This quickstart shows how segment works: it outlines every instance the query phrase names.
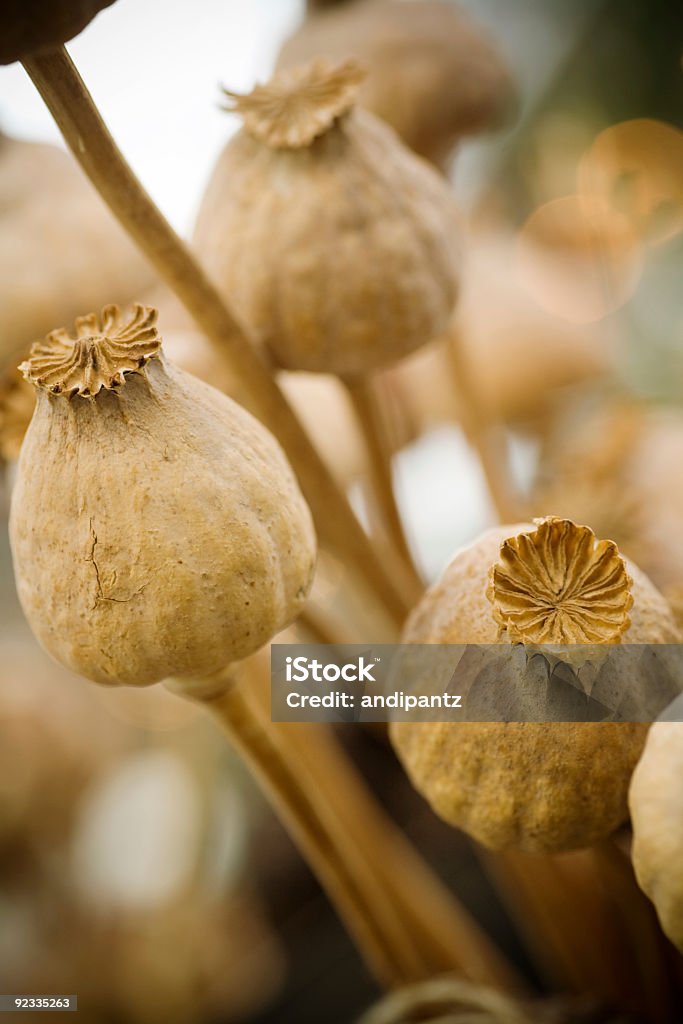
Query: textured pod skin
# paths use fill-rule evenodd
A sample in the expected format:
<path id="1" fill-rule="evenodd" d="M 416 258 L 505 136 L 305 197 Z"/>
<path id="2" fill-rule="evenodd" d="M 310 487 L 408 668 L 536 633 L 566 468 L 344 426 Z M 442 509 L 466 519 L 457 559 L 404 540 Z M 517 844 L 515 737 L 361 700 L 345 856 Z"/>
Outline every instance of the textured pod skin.
<path id="1" fill-rule="evenodd" d="M 22 449 L 11 509 L 10 532 L 19 596 L 30 625 L 43 646 L 65 666 L 99 683 L 145 685 L 172 675 L 200 675 L 213 672 L 257 649 L 301 611 L 312 579 L 316 547 L 310 515 L 278 444 L 254 418 L 215 390 L 155 356 L 142 372 L 129 374 L 118 391 L 104 389 L 94 398 L 54 396 L 39 388 L 37 407 Z"/>
<path id="2" fill-rule="evenodd" d="M 99 12 L 112 4 L 115 0 L 3 0 L 2 11 L 0 15 L 0 64 L 8 64 L 44 49 L 61 45 L 80 33 Z"/>
<path id="3" fill-rule="evenodd" d="M 651 727 L 643 754 L 634 772 L 629 797 L 629 803 L 633 827 L 632 855 L 635 872 L 640 886 L 654 903 L 663 929 L 674 944 L 683 952 L 683 722 L 655 722 Z"/>
<path id="4" fill-rule="evenodd" d="M 433 170 L 403 147 L 392 131 L 366 111 L 352 111 L 304 149 L 271 149 L 242 130 L 226 146 L 214 171 L 199 214 L 193 241 L 217 284 L 284 368 L 343 374 L 363 373 L 394 361 L 446 330 L 456 300 L 459 259 L 457 212 L 449 189 Z"/>
<path id="5" fill-rule="evenodd" d="M 123 302 L 136 298 L 154 282 L 151 266 L 135 247 L 86 178 L 71 155 L 52 145 L 29 142 L 0 135 L 0 373 L 6 369 L 6 361 L 18 351 L 43 336 L 57 323 L 70 322 L 85 309 L 106 303 L 113 294 Z"/>
<path id="6" fill-rule="evenodd" d="M 320 56 L 337 59 L 357 57 L 370 69 L 359 99 L 362 105 L 392 126 L 410 148 L 438 166 L 444 166 L 460 138 L 492 127 L 502 119 L 514 92 L 510 77 L 494 44 L 483 31 L 452 3 L 429 0 L 397 3 L 384 0 L 359 0 L 312 13 L 283 46 L 278 59 L 278 67 L 288 67 Z"/>
<path id="7" fill-rule="evenodd" d="M 630 777 L 640 755 L 648 727 L 639 723 L 424 723 L 394 722 L 391 726 L 391 739 L 412 781 L 440 816 L 492 849 L 515 848 L 532 852 L 557 852 L 591 845 L 617 828 L 628 817 L 627 796 Z M 530 523 L 495 528 L 482 535 L 477 542 L 457 554 L 437 584 L 428 591 L 408 621 L 403 638 L 406 643 L 499 643 L 498 628 L 487 593 L 490 566 L 497 562 L 502 542 L 515 534 L 535 529 Z M 627 563 L 634 603 L 629 612 L 630 625 L 621 638 L 624 643 L 676 643 L 680 638 L 664 598 L 635 566 Z"/>

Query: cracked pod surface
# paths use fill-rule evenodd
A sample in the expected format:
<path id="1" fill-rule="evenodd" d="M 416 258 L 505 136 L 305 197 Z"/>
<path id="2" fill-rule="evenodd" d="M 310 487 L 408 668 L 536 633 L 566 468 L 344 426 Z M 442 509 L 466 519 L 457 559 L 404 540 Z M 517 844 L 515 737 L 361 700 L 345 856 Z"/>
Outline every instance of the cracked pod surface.
<path id="1" fill-rule="evenodd" d="M 116 307 L 105 307 L 100 324 L 94 313 L 77 321 L 75 338 L 62 328 L 35 345 L 22 371 L 36 385 L 37 406 L 21 450 L 10 515 L 10 536 L 19 597 L 31 627 L 43 646 L 60 662 L 80 674 L 101 683 L 147 685 L 171 675 L 205 675 L 251 653 L 296 616 L 303 606 L 313 576 L 315 541 L 309 512 L 278 443 L 257 421 L 228 398 L 167 362 L 161 353 L 154 309 L 136 306 L 132 319 L 125 323 Z"/>
<path id="2" fill-rule="evenodd" d="M 414 784 L 440 816 L 492 849 L 516 848 L 532 852 L 556 852 L 589 846 L 613 832 L 628 816 L 627 795 L 631 774 L 640 756 L 648 727 L 638 722 L 513 722 L 427 723 L 392 722 L 392 743 Z M 612 542 L 599 541 L 588 528 L 551 517 L 532 524 L 507 525 L 487 531 L 473 544 L 457 553 L 439 581 L 427 592 L 406 623 L 403 642 L 467 644 L 523 643 L 532 647 L 540 643 L 639 644 L 677 643 L 680 638 L 666 601 L 638 568 L 620 556 Z M 632 687 L 646 686 L 646 680 L 635 679 Z"/>
<path id="3" fill-rule="evenodd" d="M 282 73 L 247 96 L 228 95 L 245 124 L 220 155 L 199 213 L 193 241 L 217 284 L 283 368 L 354 375 L 392 362 L 442 333 L 448 326 L 457 295 L 459 260 L 459 220 L 452 193 L 438 174 L 404 147 L 393 131 L 368 112 L 352 109 L 363 73 L 351 62 L 334 67 L 322 62 Z"/>

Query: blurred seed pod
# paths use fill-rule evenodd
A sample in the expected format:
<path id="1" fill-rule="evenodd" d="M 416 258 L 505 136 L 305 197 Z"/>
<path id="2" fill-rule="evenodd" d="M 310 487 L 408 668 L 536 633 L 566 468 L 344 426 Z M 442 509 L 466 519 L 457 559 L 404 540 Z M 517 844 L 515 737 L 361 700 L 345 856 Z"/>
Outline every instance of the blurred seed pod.
<path id="1" fill-rule="evenodd" d="M 406 149 L 392 131 L 367 111 L 353 109 L 362 71 L 352 62 L 334 66 L 321 61 L 280 74 L 247 96 L 228 95 L 245 124 L 221 154 L 200 209 L 194 240 L 208 271 L 282 368 L 347 375 L 362 374 L 395 360 L 442 333 L 448 325 L 457 294 L 459 259 L 459 220 L 450 189 L 435 172 Z"/>
<path id="2" fill-rule="evenodd" d="M 154 277 L 151 267 L 129 239 L 69 154 L 52 145 L 27 142 L 0 135 L 0 371 L 5 368 L 5 360 L 47 333 L 56 323 L 70 322 L 86 308 L 100 307 L 113 295 L 123 302 L 137 298 L 150 287 Z"/>
<path id="3" fill-rule="evenodd" d="M 0 17 L 0 64 L 8 64 L 27 56 L 65 43 L 80 33 L 101 10 L 110 6 L 115 0 L 36 0 L 4 0 Z"/>
<path id="4" fill-rule="evenodd" d="M 642 749 L 648 726 L 635 722 L 526 722 L 427 723 L 395 721 L 391 726 L 391 739 L 411 780 L 440 816 L 492 849 L 518 848 L 532 852 L 556 852 L 588 846 L 613 832 L 627 817 L 627 792 L 631 774 Z M 402 639 L 407 643 L 448 644 L 544 643 L 639 644 L 678 643 L 679 634 L 666 601 L 637 567 L 621 558 L 614 543 L 597 540 L 590 529 L 553 517 L 528 525 L 502 526 L 489 531 L 456 555 L 439 582 L 428 591 L 407 622 Z M 647 691 L 648 679 L 633 678 L 628 692 Z M 507 700 L 507 681 L 500 678 L 500 701 Z"/>
<path id="5" fill-rule="evenodd" d="M 634 560 L 663 592 L 683 584 L 683 542 L 680 538 L 680 523 L 683 516 L 683 485 L 679 470 L 683 456 L 683 416 L 678 410 L 641 406 L 635 403 L 613 402 L 605 406 L 575 410 L 571 417 L 559 418 L 542 454 L 538 478 L 530 500 L 531 511 L 551 510 L 556 514 L 591 523 L 599 535 L 612 537 L 623 553 Z"/>
<path id="6" fill-rule="evenodd" d="M 414 353 L 389 371 L 417 432 L 448 421 L 458 420 L 457 389 L 453 385 L 454 368 L 449 346 L 459 343 L 482 414 L 493 421 L 501 421 L 536 432 L 545 432 L 559 410 L 569 404 L 576 394 L 607 378 L 616 366 L 616 349 L 608 333 L 595 325 L 575 325 L 537 305 L 517 280 L 514 270 L 514 239 L 508 234 L 473 236 L 466 247 L 461 291 L 455 320 L 448 334 L 440 341 Z"/>
<path id="7" fill-rule="evenodd" d="M 452 3 L 429 0 L 422 2 L 387 2 L 383 0 L 360 0 L 334 5 L 328 10 L 314 10 L 281 48 L 277 68 L 290 67 L 320 56 L 335 60 L 353 56 L 368 66 L 368 77 L 360 92 L 360 104 L 390 125 L 411 149 L 444 170 L 461 139 L 498 126 L 513 105 L 515 88 L 500 53 L 488 34 Z"/>

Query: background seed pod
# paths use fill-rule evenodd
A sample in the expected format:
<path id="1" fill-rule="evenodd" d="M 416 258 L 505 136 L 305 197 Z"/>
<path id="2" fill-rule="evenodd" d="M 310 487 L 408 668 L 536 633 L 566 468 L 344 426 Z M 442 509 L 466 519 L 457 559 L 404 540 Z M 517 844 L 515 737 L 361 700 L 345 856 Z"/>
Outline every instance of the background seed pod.
<path id="1" fill-rule="evenodd" d="M 591 845 L 617 828 L 627 817 L 627 793 L 631 773 L 641 753 L 648 726 L 637 723 L 567 723 L 537 724 L 532 722 L 432 723 L 392 722 L 391 739 L 412 781 L 439 815 L 493 849 L 516 848 L 530 851 L 555 852 Z M 535 528 L 519 524 L 494 528 L 457 554 L 438 583 L 428 591 L 406 624 L 403 639 L 409 643 L 499 643 L 499 627 L 486 594 L 491 566 L 498 562 L 501 544 L 508 538 Z M 629 612 L 630 624 L 620 637 L 624 643 L 645 644 L 676 643 L 680 637 L 665 600 L 638 568 L 627 562 L 634 604 Z M 646 684 L 636 679 L 632 687 Z"/>
<path id="2" fill-rule="evenodd" d="M 682 805 L 683 751 L 683 722 L 655 722 L 651 728 L 643 754 L 634 772 L 629 797 L 629 803 L 633 826 L 632 858 L 638 882 L 655 905 L 662 927 L 673 943 L 683 952 L 683 809 Z"/>
<path id="3" fill-rule="evenodd" d="M 362 105 L 392 126 L 411 149 L 438 166 L 445 166 L 460 138 L 495 126 L 511 106 L 515 87 L 494 42 L 453 4 L 444 2 L 387 2 L 383 0 L 359 0 L 336 5 L 331 9 L 314 11 L 283 45 L 278 60 L 278 68 L 289 67 L 322 56 L 337 60 L 352 56 L 362 61 L 370 72 L 359 97 Z"/>
<path id="4" fill-rule="evenodd" d="M 112 295 L 122 302 L 139 299 L 149 289 L 154 278 L 151 267 L 114 218 L 70 155 L 52 145 L 28 142 L 0 135 L 0 371 L 19 349 L 42 337 L 57 324 L 71 321 L 85 309 L 101 307 Z"/>
<path id="5" fill-rule="evenodd" d="M 459 260 L 459 222 L 453 199 L 445 183 L 403 146 L 391 130 L 364 110 L 343 114 L 353 102 L 345 77 L 358 76 L 353 64 L 334 69 L 318 63 L 276 80 L 237 102 L 250 122 L 227 144 L 214 171 L 198 217 L 193 241 L 218 285 L 283 368 L 353 375 L 390 363 L 442 333 L 449 323 L 456 297 Z M 293 122 L 307 142 L 275 149 L 263 141 L 278 124 L 288 131 Z M 276 111 L 262 123 L 257 120 L 272 95 Z M 325 88 L 334 74 L 341 80 L 331 99 Z M 295 122 L 289 108 L 297 110 Z"/>
<path id="6" fill-rule="evenodd" d="M 79 34 L 100 11 L 112 4 L 113 0 L 29 0 L 5 0 L 0 18 L 0 64 L 7 64 L 47 48 L 59 46 Z"/>
<path id="7" fill-rule="evenodd" d="M 117 309 L 105 308 L 100 327 L 94 314 L 77 322 L 78 341 L 61 332 L 35 351 L 24 371 L 38 386 L 38 403 L 22 449 L 12 501 L 10 532 L 19 595 L 27 618 L 39 640 L 55 658 L 80 674 L 100 682 L 145 685 L 172 675 L 206 675 L 255 650 L 297 615 L 304 603 L 314 574 L 315 542 L 309 513 L 279 446 L 258 422 L 228 398 L 163 360 L 154 324 L 155 311 L 138 307 L 133 321 L 123 324 Z"/>
<path id="8" fill-rule="evenodd" d="M 683 516 L 683 487 L 678 469 L 683 451 L 683 416 L 676 410 L 623 401 L 606 403 L 598 407 L 581 408 L 581 416 L 572 415 L 570 425 L 565 417 L 560 417 L 543 451 L 537 480 L 530 500 L 531 510 L 551 509 L 557 514 L 592 523 L 597 534 L 613 538 L 623 553 L 634 560 L 664 592 L 683 584 L 683 543 L 679 526 Z"/>

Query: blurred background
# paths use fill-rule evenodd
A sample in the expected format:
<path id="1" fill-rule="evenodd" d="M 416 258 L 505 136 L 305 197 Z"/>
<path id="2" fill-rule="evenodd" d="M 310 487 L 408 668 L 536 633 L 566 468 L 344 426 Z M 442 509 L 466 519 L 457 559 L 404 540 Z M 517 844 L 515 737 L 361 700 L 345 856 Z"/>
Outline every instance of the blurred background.
<path id="1" fill-rule="evenodd" d="M 566 514 L 613 538 L 683 610 L 683 312 L 679 295 L 683 261 L 683 32 L 676 5 L 657 0 L 463 0 L 457 5 L 492 38 L 515 86 L 494 129 L 462 140 L 442 165 L 460 202 L 466 242 L 458 323 L 483 415 L 498 433 L 528 514 Z M 351 1021 L 378 995 L 310 872 L 211 722 L 158 686 L 146 692 L 97 689 L 59 669 L 36 647 L 16 602 L 5 529 L 0 542 L 0 992 L 78 992 L 84 1019 L 96 1022 Z M 285 0 L 117 1 L 68 46 L 119 145 L 152 196 L 180 233 L 189 234 L 212 166 L 238 120 L 219 109 L 219 85 L 244 92 L 270 75 L 282 43 L 304 19 L 304 4 Z M 0 352 L 4 376 L 0 422 L 6 513 L 24 399 L 12 374 L 18 352 L 41 333 L 117 296 L 122 303 L 154 293 L 154 275 L 118 235 L 68 157 L 20 145 L 37 142 L 63 148 L 59 134 L 20 65 L 0 69 Z M 485 482 L 461 424 L 445 338 L 386 372 L 382 380 L 393 418 L 395 488 L 414 553 L 427 579 L 435 579 L 454 551 L 496 520 Z M 340 737 L 385 805 L 451 886 L 541 991 L 547 982 L 530 957 L 466 840 L 436 819 L 404 778 L 382 736 L 341 728 Z M 367 462 L 344 396 L 311 375 L 286 374 L 282 382 L 363 517 Z M 367 624 L 349 596 L 343 567 L 327 557 L 321 567 L 316 599 L 345 620 L 350 637 L 367 638 Z M 173 357 L 200 374 L 201 355 L 186 356 L 188 326 L 170 305 L 165 315 Z M 105 263 L 88 271 L 97 252 Z"/>

